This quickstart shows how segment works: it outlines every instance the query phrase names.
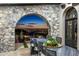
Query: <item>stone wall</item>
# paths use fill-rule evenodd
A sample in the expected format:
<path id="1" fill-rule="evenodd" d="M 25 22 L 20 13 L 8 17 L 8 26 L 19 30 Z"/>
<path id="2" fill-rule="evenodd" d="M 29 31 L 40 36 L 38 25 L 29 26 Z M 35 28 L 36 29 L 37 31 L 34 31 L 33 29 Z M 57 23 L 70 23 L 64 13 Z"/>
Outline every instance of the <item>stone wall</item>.
<path id="1" fill-rule="evenodd" d="M 28 5 L 24 6 L 0 6 L 0 52 L 4 52 L 8 51 L 15 50 L 15 28 L 16 24 L 21 17 L 28 14 L 35 13 L 43 16 L 49 23 L 51 27 L 51 33 L 49 33 L 53 36 L 59 36 L 60 35 L 59 30 L 60 32 L 59 28 L 60 24 L 59 26 L 60 17 L 59 19 L 60 14 L 59 16 L 60 9 L 59 5 L 36 5 L 38 6 L 34 5 L 30 6 L 32 5 L 28 6 L 30 5 L 26 6 Z"/>

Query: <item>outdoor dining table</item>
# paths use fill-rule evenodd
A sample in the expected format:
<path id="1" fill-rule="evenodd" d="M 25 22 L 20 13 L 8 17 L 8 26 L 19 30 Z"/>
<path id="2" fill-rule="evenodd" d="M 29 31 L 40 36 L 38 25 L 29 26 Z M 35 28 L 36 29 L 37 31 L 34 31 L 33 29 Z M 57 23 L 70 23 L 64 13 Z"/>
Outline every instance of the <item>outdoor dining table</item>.
<path id="1" fill-rule="evenodd" d="M 46 48 L 42 51 L 45 51 L 45 55 L 48 56 L 79 56 L 79 50 L 72 48 L 68 46 L 61 46 L 63 47 L 53 48 Z"/>
<path id="2" fill-rule="evenodd" d="M 79 56 L 79 50 L 76 49 L 65 45 L 64 46 L 58 47 L 54 48 L 56 47 L 52 48 L 53 47 L 49 48 L 43 46 L 42 51 L 42 53 L 46 56 Z M 35 39 L 37 39 L 37 42 L 44 42 L 48 39 L 42 38 L 32 38 L 32 40 Z"/>

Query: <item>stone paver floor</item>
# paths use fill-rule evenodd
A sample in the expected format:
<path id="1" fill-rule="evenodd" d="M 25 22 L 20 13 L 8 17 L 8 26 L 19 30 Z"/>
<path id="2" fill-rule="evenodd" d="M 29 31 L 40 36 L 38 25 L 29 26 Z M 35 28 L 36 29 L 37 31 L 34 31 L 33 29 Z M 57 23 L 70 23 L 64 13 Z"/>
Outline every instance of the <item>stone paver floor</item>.
<path id="1" fill-rule="evenodd" d="M 79 56 L 79 51 L 73 48 L 66 46 L 62 46 L 64 47 L 58 48 L 56 49 L 57 55 L 58 56 Z M 0 53 L 0 56 L 31 56 L 30 53 L 31 52 L 30 48 L 23 48 L 19 49 L 15 51 L 6 52 Z M 46 56 L 42 53 L 42 51 L 40 56 Z M 34 54 L 34 56 L 35 56 L 35 55 Z"/>
<path id="2" fill-rule="evenodd" d="M 21 48 L 23 49 L 19 49 L 15 51 L 6 52 L 0 53 L 0 56 L 30 56 L 30 49 L 28 48 Z"/>

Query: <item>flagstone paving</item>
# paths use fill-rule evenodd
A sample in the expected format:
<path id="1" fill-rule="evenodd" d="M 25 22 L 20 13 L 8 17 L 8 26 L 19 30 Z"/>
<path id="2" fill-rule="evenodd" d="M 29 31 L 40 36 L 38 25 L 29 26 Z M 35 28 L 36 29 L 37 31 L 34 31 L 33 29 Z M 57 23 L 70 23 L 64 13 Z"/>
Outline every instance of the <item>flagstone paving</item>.
<path id="1" fill-rule="evenodd" d="M 64 47 L 53 49 L 52 47 L 50 50 L 56 51 L 56 56 L 79 56 L 79 50 L 72 48 L 68 46 L 62 46 Z M 0 56 L 31 56 L 30 53 L 30 51 L 31 53 L 30 48 L 22 48 L 15 51 L 11 51 L 9 52 L 0 53 Z M 39 56 L 45 56 L 41 51 L 41 55 Z M 34 56 L 35 56 L 35 55 L 34 54 Z"/>
<path id="2" fill-rule="evenodd" d="M 30 56 L 30 49 L 28 48 L 21 48 L 23 49 L 19 49 L 15 51 L 6 52 L 2 53 L 0 53 L 0 56 Z"/>

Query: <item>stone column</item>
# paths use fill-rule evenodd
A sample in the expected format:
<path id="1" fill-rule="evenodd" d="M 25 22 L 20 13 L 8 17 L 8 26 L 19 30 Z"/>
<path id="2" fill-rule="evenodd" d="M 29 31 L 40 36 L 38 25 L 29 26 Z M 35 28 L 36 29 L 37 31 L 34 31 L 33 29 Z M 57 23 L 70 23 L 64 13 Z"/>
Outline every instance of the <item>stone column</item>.
<path id="1" fill-rule="evenodd" d="M 23 39 L 23 30 L 21 30 L 20 34 L 20 38 Z"/>

